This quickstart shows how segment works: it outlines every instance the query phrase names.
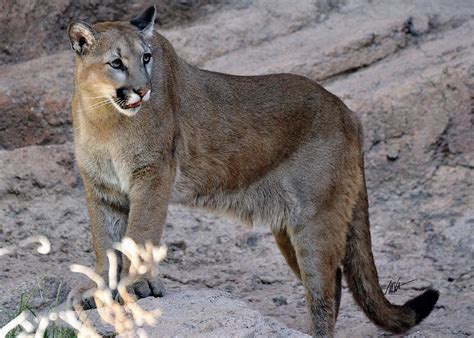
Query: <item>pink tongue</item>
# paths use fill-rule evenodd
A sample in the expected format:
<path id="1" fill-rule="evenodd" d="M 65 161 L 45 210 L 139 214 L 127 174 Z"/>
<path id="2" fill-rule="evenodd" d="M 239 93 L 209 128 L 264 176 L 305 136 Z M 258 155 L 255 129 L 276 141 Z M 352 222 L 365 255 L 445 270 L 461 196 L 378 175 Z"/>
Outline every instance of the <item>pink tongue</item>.
<path id="1" fill-rule="evenodd" d="M 130 104 L 125 107 L 129 108 L 133 108 L 139 106 L 141 103 L 141 101 L 138 101 L 138 102 Z"/>

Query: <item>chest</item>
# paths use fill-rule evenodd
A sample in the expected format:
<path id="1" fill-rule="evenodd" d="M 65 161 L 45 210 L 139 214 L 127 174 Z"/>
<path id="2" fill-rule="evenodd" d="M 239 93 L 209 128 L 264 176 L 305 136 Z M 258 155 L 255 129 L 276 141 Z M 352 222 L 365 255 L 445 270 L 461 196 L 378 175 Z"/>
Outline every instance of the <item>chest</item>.
<path id="1" fill-rule="evenodd" d="M 95 148 L 87 150 L 82 149 L 76 152 L 78 164 L 88 177 L 95 183 L 124 194 L 128 194 L 130 187 L 130 170 L 128 165 L 127 167 L 125 158 L 118 153 L 114 153 L 114 151 L 105 147 L 101 148 Z"/>

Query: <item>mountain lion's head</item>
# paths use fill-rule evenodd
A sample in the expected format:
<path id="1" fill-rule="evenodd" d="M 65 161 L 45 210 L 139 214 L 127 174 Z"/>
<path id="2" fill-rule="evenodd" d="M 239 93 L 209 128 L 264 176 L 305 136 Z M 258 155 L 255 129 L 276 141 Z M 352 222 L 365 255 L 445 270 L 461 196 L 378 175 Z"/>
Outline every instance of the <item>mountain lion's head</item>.
<path id="1" fill-rule="evenodd" d="M 154 5 L 129 22 L 105 22 L 96 24 L 92 26 L 82 21 L 72 21 L 68 28 L 68 33 L 72 49 L 77 53 L 76 66 L 76 90 L 80 90 L 82 95 L 87 96 L 88 102 L 92 102 L 86 109 L 112 105 L 119 112 L 128 116 L 134 116 L 140 109 L 141 105 L 148 101 L 152 92 L 151 83 L 152 59 L 152 47 L 148 41 L 152 37 L 155 17 L 155 8 Z"/>

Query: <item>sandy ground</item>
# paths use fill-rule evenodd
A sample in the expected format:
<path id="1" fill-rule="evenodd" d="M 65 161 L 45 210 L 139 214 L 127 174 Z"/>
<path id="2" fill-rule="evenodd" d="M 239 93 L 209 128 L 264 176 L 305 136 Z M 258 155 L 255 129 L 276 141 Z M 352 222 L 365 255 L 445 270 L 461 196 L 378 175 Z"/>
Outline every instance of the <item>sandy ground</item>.
<path id="1" fill-rule="evenodd" d="M 62 300 L 70 287 L 79 283 L 78 277 L 68 272 L 68 265 L 73 262 L 92 265 L 93 259 L 81 187 L 72 170 L 72 155 L 70 145 L 60 146 L 29 147 L 9 152 L 1 152 L 0 157 L 10 175 L 6 181 L 15 181 L 15 185 L 1 191 L 10 197 L 2 200 L 2 219 L 8 222 L 2 233 L 2 241 L 15 244 L 21 238 L 40 233 L 48 237 L 52 244 L 52 252 L 45 256 L 35 253 L 32 246 L 19 250 L 16 255 L 2 257 L 0 282 L 2 286 L 2 322 L 11 316 L 18 303 L 20 291 L 26 292 L 40 284 L 41 291 L 34 294 L 32 304 L 41 307 L 54 301 L 58 286 L 62 284 Z M 163 241 L 169 248 L 167 259 L 159 266 L 166 286 L 170 290 L 218 289 L 228 292 L 248 302 L 249 306 L 286 324 L 291 328 L 306 331 L 306 312 L 302 286 L 288 269 L 277 249 L 271 234 L 266 228 L 249 231 L 237 223 L 197 211 L 171 207 Z M 394 205 L 394 201 L 376 202 L 372 210 L 374 249 L 381 285 L 386 286 L 390 280 L 418 280 L 401 288 L 397 293 L 388 296 L 392 302 L 402 303 L 429 285 L 440 289 L 441 297 L 432 315 L 415 329 L 423 334 L 462 335 L 472 334 L 472 307 L 473 293 L 472 258 L 452 241 L 437 234 L 429 223 L 420 226 L 417 220 L 405 220 L 411 202 Z M 337 327 L 340 335 L 383 335 L 364 316 L 353 303 L 345 286 Z M 2 189 L 7 185 L 2 179 Z M 40 169 L 35 163 L 42 163 Z"/>
<path id="2" fill-rule="evenodd" d="M 292 7 L 284 2 L 256 1 L 229 5 L 187 25 L 162 31 L 175 45 L 180 55 L 192 63 L 209 69 L 240 74 L 254 74 L 285 71 L 303 74 L 321 82 L 361 115 L 366 135 L 366 167 L 371 208 L 373 248 L 381 285 L 385 287 L 391 281 L 413 281 L 387 298 L 399 304 L 430 286 L 439 289 L 441 296 L 432 314 L 409 334 L 415 336 L 468 336 L 474 334 L 474 194 L 474 149 L 472 119 L 474 108 L 474 7 L 470 1 L 423 1 L 418 3 L 381 1 L 378 5 L 363 1 L 331 2 L 302 1 Z M 33 290 L 31 305 L 37 308 L 49 307 L 57 297 L 61 301 L 81 279 L 68 271 L 70 263 L 94 265 L 81 183 L 74 165 L 66 98 L 57 99 L 57 115 L 62 117 L 53 124 L 42 108 L 21 100 L 14 88 L 20 81 L 31 93 L 37 85 L 26 79 L 30 71 L 51 79 L 43 83 L 64 84 L 61 90 L 70 91 L 71 60 L 66 51 L 48 57 L 0 67 L 0 106 L 5 117 L 21 108 L 22 120 L 6 125 L 7 118 L 0 121 L 0 133 L 11 133 L 0 154 L 0 247 L 15 246 L 29 236 L 40 234 L 48 237 L 52 245 L 52 252 L 45 256 L 35 253 L 31 245 L 0 258 L 0 323 L 4 323 L 14 314 L 21 293 Z M 223 290 L 247 302 L 250 307 L 276 319 L 294 329 L 307 332 L 306 312 L 302 286 L 288 269 L 267 228 L 246 229 L 237 222 L 198 211 L 171 206 L 163 240 L 169 247 L 168 256 L 159 269 L 168 290 Z M 339 336 L 373 336 L 386 335 L 367 320 L 345 288 L 337 328 Z M 18 124 L 43 118 L 40 126 L 24 124 L 28 128 L 63 135 L 54 142 L 47 138 L 16 139 Z M 41 73 L 41 66 L 57 62 L 56 72 Z M 10 101 L 16 103 L 15 110 L 9 108 Z M 37 95 L 49 95 L 47 89 Z"/>

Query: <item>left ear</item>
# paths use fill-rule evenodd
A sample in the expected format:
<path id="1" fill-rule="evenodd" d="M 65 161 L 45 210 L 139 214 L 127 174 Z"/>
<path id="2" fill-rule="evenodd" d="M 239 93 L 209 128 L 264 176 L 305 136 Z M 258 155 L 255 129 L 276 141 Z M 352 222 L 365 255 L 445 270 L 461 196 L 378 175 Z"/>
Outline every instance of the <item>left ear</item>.
<path id="1" fill-rule="evenodd" d="M 152 36 L 153 32 L 154 24 L 156 16 L 156 11 L 155 4 L 144 11 L 143 13 L 136 17 L 131 20 L 130 23 L 131 24 L 137 28 L 144 36 L 148 38 Z"/>
<path id="2" fill-rule="evenodd" d="M 92 48 L 96 41 L 96 33 L 94 29 L 88 24 L 82 21 L 75 20 L 70 23 L 68 27 L 68 33 L 70 41 L 71 47 L 77 54 L 81 56 L 87 54 Z"/>

